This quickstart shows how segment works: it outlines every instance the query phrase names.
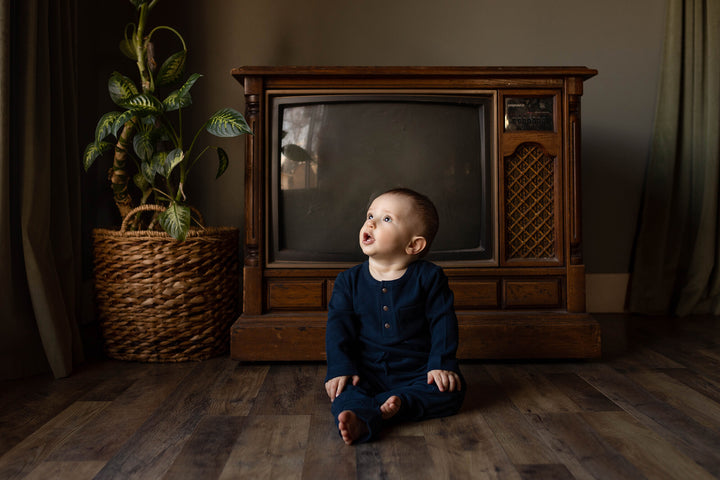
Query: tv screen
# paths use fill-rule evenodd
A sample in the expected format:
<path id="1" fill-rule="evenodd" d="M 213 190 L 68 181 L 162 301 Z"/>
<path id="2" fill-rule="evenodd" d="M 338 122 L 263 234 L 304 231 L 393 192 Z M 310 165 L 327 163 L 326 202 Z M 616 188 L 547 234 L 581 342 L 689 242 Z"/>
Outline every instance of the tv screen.
<path id="1" fill-rule="evenodd" d="M 272 107 L 269 167 L 271 175 L 268 233 L 268 265 L 327 263 L 355 263 L 365 259 L 358 245 L 358 234 L 368 206 L 374 197 L 391 188 L 407 187 L 427 195 L 436 205 L 440 218 L 440 228 L 428 258 L 434 261 L 472 260 L 487 261 L 494 259 L 492 167 L 494 96 L 490 94 L 471 95 L 354 95 L 278 96 L 272 98 Z"/>

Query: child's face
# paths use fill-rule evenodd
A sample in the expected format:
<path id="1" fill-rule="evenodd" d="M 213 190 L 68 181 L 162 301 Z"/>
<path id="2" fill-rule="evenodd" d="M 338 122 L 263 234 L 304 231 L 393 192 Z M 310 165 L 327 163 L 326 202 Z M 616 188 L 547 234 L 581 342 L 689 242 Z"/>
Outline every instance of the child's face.
<path id="1" fill-rule="evenodd" d="M 381 260 L 394 260 L 403 258 L 414 253 L 408 250 L 414 238 L 418 238 L 419 226 L 420 222 L 413 210 L 413 205 L 411 200 L 401 195 L 391 194 L 384 194 L 375 199 L 368 209 L 366 220 L 360 231 L 359 242 L 362 250 L 365 255 Z"/>

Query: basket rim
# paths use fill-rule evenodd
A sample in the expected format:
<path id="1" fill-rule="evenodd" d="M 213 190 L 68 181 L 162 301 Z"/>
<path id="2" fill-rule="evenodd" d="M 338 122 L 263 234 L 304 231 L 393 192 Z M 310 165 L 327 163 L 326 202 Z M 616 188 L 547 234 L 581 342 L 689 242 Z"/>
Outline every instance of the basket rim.
<path id="1" fill-rule="evenodd" d="M 124 231 L 118 229 L 100 228 L 93 228 L 92 231 L 93 236 L 124 238 L 144 238 L 165 239 L 175 241 L 182 243 L 163 231 L 148 230 Z M 220 235 L 239 232 L 239 227 L 234 227 L 222 226 L 220 227 L 207 227 L 199 228 L 193 227 L 187 232 L 186 240 L 190 238 L 198 238 L 206 236 Z"/>

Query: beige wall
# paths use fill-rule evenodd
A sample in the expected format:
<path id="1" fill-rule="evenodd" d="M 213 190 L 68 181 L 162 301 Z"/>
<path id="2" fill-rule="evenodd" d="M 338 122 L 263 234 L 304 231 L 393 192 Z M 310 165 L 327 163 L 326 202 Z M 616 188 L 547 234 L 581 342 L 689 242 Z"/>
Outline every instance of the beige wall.
<path id="1" fill-rule="evenodd" d="M 162 0 L 152 22 L 173 24 L 185 34 L 190 48 L 190 71 L 205 74 L 193 90 L 198 114 L 204 116 L 225 105 L 243 109 L 242 88 L 230 75 L 231 68 L 243 65 L 558 65 L 581 65 L 599 69 L 599 75 L 586 82 L 583 100 L 583 182 L 585 262 L 589 273 L 627 273 L 650 136 L 662 46 L 665 0 L 561 0 L 549 1 L 527 0 L 360 0 L 264 0 L 256 1 L 206 0 Z M 114 68 L 132 75 L 134 66 L 115 52 L 124 24 L 133 11 L 128 0 L 79 0 L 81 80 L 81 145 L 89 142 L 99 113 L 112 109 L 105 91 L 106 78 Z M 214 181 L 215 158 L 206 158 L 211 166 L 191 183 L 193 197 L 211 223 L 243 226 L 243 140 L 223 141 L 231 157 L 231 166 L 225 177 Z M 107 190 L 101 183 L 106 165 L 87 175 L 86 202 L 92 202 L 85 212 L 87 225 L 112 222 L 114 214 L 107 200 Z"/>

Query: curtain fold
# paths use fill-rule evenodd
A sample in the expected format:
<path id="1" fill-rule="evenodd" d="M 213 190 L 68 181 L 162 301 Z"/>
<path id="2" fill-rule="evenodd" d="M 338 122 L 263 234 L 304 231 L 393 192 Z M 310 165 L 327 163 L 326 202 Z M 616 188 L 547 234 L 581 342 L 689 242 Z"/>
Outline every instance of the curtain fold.
<path id="1" fill-rule="evenodd" d="M 0 102 L 2 106 L 2 148 L 0 155 L 0 294 L 2 316 L 0 320 L 0 378 L 13 378 L 49 370 L 57 377 L 67 376 L 83 357 L 78 325 L 80 270 L 80 163 L 77 145 L 76 12 L 75 1 L 33 0 L 12 1 L 2 0 L 3 32 L 2 61 L 4 71 Z"/>
<path id="2" fill-rule="evenodd" d="M 646 174 L 645 185 L 635 244 L 628 303 L 629 310 L 635 313 L 684 315 L 698 313 L 720 314 L 720 243 L 718 211 L 720 180 L 720 3 L 715 0 L 668 0 L 664 53 L 652 146 Z"/>

